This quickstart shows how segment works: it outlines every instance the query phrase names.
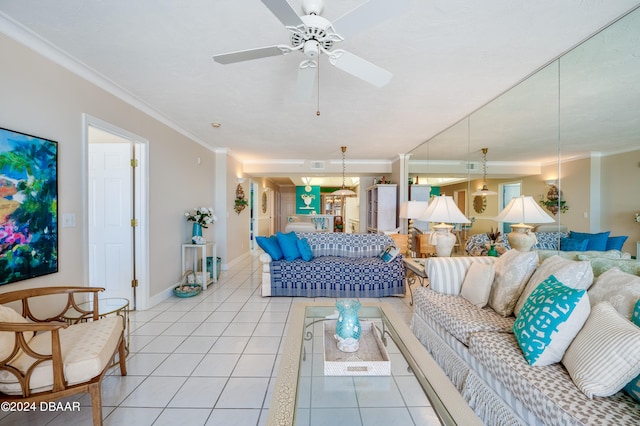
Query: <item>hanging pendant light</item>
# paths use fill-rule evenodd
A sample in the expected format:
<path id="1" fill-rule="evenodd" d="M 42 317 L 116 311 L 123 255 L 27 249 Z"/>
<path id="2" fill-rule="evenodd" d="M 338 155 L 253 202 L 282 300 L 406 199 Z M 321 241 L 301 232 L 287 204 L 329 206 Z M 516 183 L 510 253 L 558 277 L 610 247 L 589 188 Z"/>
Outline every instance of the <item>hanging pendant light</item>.
<path id="1" fill-rule="evenodd" d="M 489 190 L 487 184 L 487 162 L 486 155 L 488 151 L 488 148 L 482 148 L 483 158 L 483 187 L 479 190 L 476 191 L 471 194 L 473 196 L 478 196 L 497 195 L 497 192 Z"/>
<path id="2" fill-rule="evenodd" d="M 345 155 L 347 147 L 342 145 L 341 149 L 342 153 L 342 185 L 341 189 L 337 190 L 332 193 L 333 195 L 344 196 L 351 196 L 358 195 L 353 191 L 351 190 L 346 188 L 345 183 L 346 180 L 345 175 L 345 169 L 346 171 L 345 162 Z"/>

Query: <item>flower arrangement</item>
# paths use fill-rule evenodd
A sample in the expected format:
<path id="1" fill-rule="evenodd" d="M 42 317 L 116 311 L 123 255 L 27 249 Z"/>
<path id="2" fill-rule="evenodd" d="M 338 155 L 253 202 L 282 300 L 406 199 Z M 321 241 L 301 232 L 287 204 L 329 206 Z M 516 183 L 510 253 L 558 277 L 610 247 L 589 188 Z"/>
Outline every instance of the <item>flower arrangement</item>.
<path id="1" fill-rule="evenodd" d="M 502 233 L 496 228 L 495 232 L 492 227 L 490 231 L 490 232 L 487 232 L 487 235 L 491 243 L 491 244 L 495 244 Z"/>
<path id="2" fill-rule="evenodd" d="M 198 208 L 194 208 L 194 213 L 185 212 L 186 221 L 198 223 L 203 228 L 207 228 L 209 224 L 214 224 L 217 219 L 212 208 L 202 207 Z"/>

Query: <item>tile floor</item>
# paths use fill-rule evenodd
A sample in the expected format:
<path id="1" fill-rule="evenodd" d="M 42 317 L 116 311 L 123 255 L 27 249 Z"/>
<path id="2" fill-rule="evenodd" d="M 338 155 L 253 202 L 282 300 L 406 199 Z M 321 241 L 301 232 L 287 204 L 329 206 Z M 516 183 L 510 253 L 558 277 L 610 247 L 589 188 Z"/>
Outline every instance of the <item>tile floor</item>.
<path id="1" fill-rule="evenodd" d="M 184 299 L 172 297 L 146 311 L 131 312 L 130 317 L 130 354 L 127 361 L 128 375 L 122 378 L 114 368 L 103 381 L 103 416 L 105 425 L 184 425 L 265 425 L 279 360 L 279 352 L 285 337 L 292 298 L 264 298 L 260 297 L 261 264 L 256 256 L 251 256 L 221 274 L 220 280 L 198 296 Z M 86 394 L 66 399 L 80 402 L 80 412 L 0 413 L 0 426 L 39 425 L 91 425 L 90 400 Z M 408 324 L 412 313 L 408 298 L 390 297 L 383 300 L 394 306 Z M 422 424 L 434 414 L 423 412 L 413 423 Z M 371 419 L 386 419 L 393 412 L 371 414 Z M 380 423 L 366 421 L 366 425 Z"/>

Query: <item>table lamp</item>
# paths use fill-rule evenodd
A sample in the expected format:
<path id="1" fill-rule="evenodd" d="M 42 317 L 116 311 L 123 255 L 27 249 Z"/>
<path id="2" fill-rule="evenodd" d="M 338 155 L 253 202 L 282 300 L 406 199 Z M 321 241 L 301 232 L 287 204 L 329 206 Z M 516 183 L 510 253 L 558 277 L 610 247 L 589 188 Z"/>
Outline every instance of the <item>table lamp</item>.
<path id="1" fill-rule="evenodd" d="M 416 251 L 412 249 L 412 245 L 414 225 L 414 219 L 420 219 L 425 213 L 429 205 L 429 201 L 417 201 L 409 201 L 401 203 L 399 217 L 405 219 L 409 219 L 408 236 L 408 252 L 412 254 Z"/>
<path id="2" fill-rule="evenodd" d="M 456 239 L 455 235 L 451 233 L 453 226 L 447 223 L 470 223 L 458 207 L 451 196 L 442 195 L 432 199 L 425 213 L 418 219 L 433 222 L 441 222 L 433 227 L 436 231 L 432 236 L 432 242 L 435 246 L 438 257 L 449 257 L 455 244 Z"/>
<path id="3" fill-rule="evenodd" d="M 555 220 L 549 216 L 538 204 L 531 196 L 522 196 L 513 198 L 503 210 L 494 220 L 500 222 L 517 223 L 511 226 L 512 231 L 507 236 L 510 247 L 520 251 L 529 251 L 532 246 L 536 244 L 537 240 L 535 233 L 531 232 L 532 227 L 524 223 L 551 223 Z"/>

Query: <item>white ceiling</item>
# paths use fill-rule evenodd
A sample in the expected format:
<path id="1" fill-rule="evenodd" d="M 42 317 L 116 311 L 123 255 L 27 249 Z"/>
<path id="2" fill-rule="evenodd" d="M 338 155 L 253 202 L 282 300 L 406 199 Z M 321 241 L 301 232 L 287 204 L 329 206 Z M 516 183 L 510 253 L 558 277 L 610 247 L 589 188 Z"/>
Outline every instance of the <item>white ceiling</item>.
<path id="1" fill-rule="evenodd" d="M 407 9 L 342 43 L 341 47 L 393 73 L 391 83 L 379 89 L 330 66 L 325 56 L 320 64 L 319 117 L 316 113 L 318 98 L 299 103 L 294 97 L 297 67 L 303 56 L 298 53 L 227 65 L 215 64 L 211 55 L 289 42 L 289 33 L 260 0 L 191 0 L 187 1 L 129 0 L 0 0 L 0 12 L 5 20 L 23 26 L 128 92 L 202 143 L 215 148 L 229 148 L 230 153 L 244 163 L 283 160 L 340 160 L 340 145 L 348 146 L 347 158 L 361 160 L 390 160 L 410 151 L 492 99 L 640 3 L 636 0 L 597 1 L 571 0 L 410 0 Z M 332 21 L 365 2 L 361 0 L 326 0 L 324 17 Z M 292 7 L 301 14 L 301 0 L 288 0 Z M 214 129 L 210 123 L 219 122 L 222 126 Z"/>

